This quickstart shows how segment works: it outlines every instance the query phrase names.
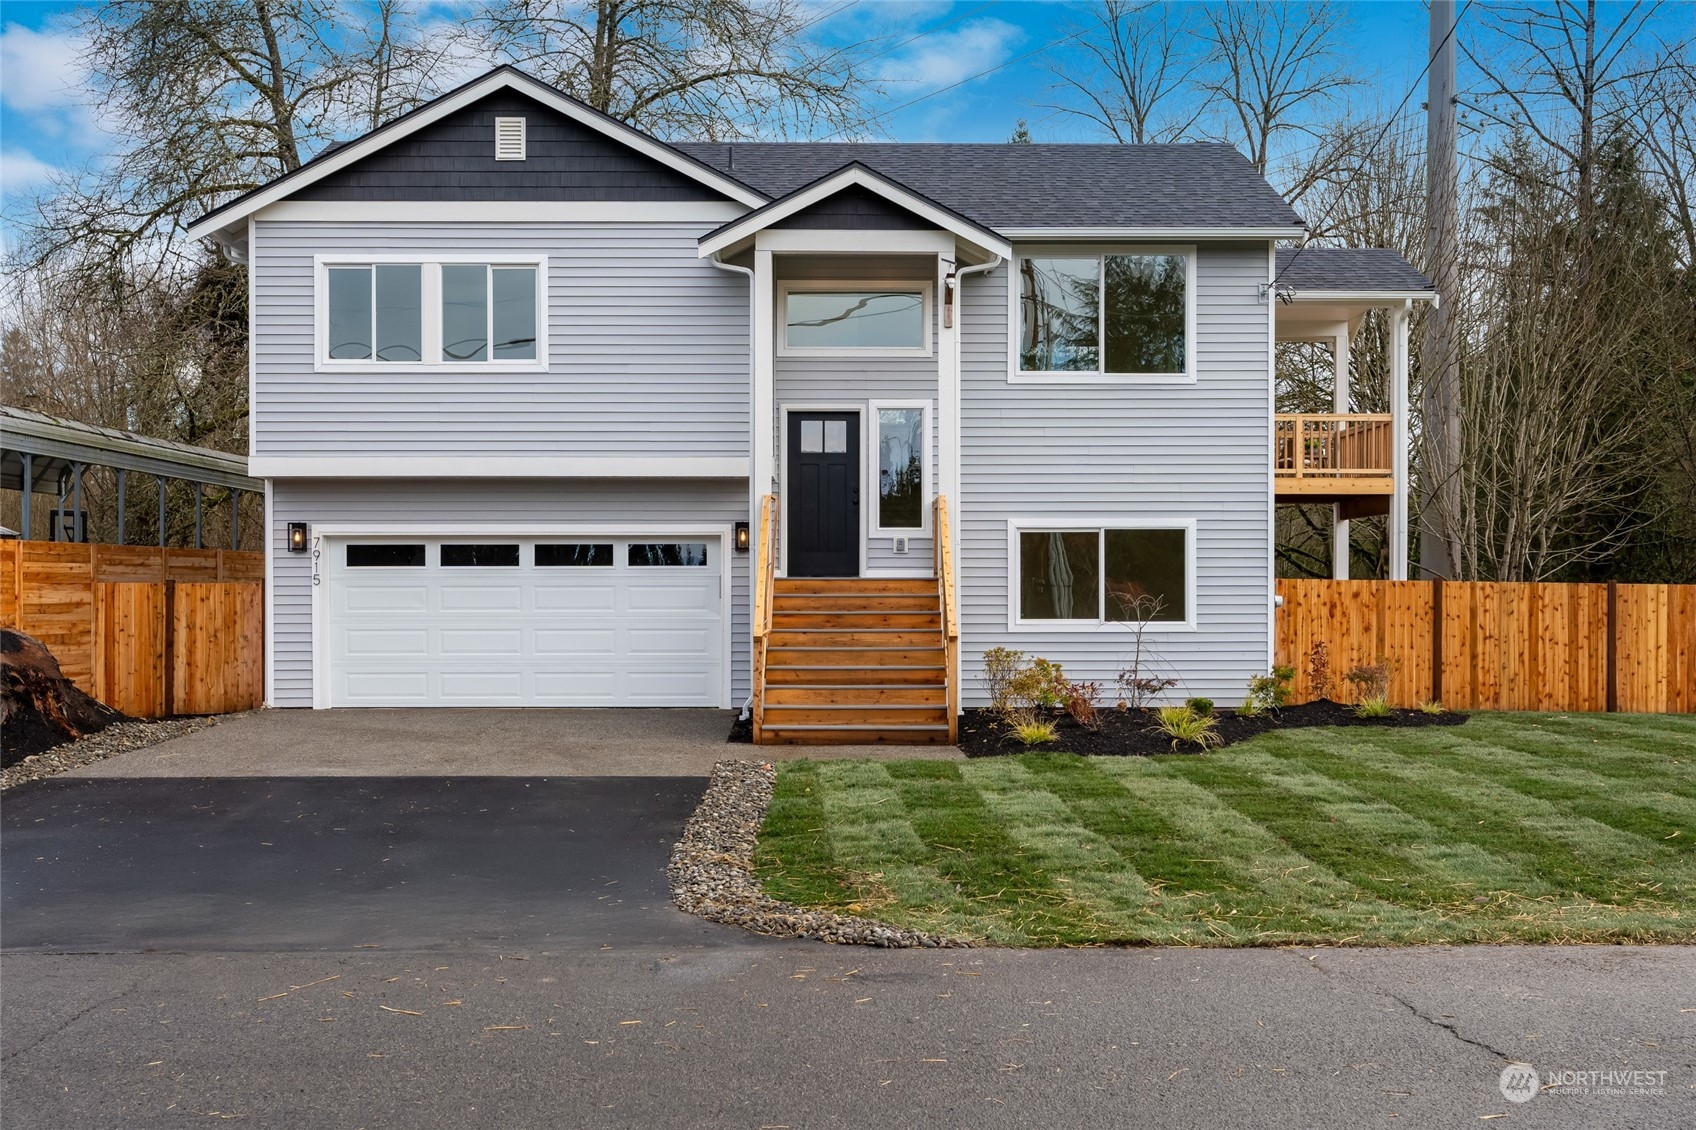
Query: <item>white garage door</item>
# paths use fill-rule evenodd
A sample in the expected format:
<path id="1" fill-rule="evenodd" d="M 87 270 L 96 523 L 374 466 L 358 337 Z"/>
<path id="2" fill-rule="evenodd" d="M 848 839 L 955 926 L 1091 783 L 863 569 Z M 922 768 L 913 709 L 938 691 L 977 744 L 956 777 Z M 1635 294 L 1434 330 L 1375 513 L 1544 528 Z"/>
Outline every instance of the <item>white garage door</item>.
<path id="1" fill-rule="evenodd" d="M 454 539 L 337 539 L 328 543 L 330 706 L 720 706 L 724 698 L 725 605 L 720 538 L 639 539 L 610 537 L 504 538 L 483 535 Z"/>

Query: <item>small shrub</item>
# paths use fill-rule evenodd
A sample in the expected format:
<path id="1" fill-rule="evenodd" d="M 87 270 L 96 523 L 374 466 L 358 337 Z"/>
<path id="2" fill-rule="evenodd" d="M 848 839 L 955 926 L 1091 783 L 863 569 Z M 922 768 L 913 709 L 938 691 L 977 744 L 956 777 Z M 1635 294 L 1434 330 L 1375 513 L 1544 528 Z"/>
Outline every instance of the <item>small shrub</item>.
<path id="1" fill-rule="evenodd" d="M 1249 694 L 1238 711 L 1240 715 L 1252 717 L 1270 711 L 1275 713 L 1290 702 L 1292 695 L 1290 684 L 1295 674 L 1295 668 L 1285 665 L 1274 666 L 1271 674 L 1255 676 L 1249 680 Z"/>
<path id="2" fill-rule="evenodd" d="M 998 647 L 987 650 L 983 655 L 984 669 L 982 681 L 989 698 L 991 711 L 1004 715 L 1013 705 L 1009 696 L 1010 687 L 1023 664 L 1024 656 L 1022 651 Z"/>
<path id="3" fill-rule="evenodd" d="M 1053 722 L 1027 716 L 1021 720 L 1013 723 L 1007 737 L 1017 741 L 1028 748 L 1054 742 L 1058 736 L 1057 728 Z"/>
<path id="4" fill-rule="evenodd" d="M 1322 641 L 1315 643 L 1309 652 L 1307 672 L 1310 693 L 1317 699 L 1328 699 L 1333 688 L 1328 646 Z"/>
<path id="5" fill-rule="evenodd" d="M 1389 687 L 1394 671 L 1394 665 L 1388 657 L 1380 656 L 1374 663 L 1359 665 L 1346 672 L 1344 678 L 1356 687 L 1361 701 L 1376 699 L 1388 699 Z"/>
<path id="6" fill-rule="evenodd" d="M 1173 739 L 1171 745 L 1175 751 L 1183 744 L 1193 744 L 1204 750 L 1221 745 L 1222 741 L 1216 730 L 1217 721 L 1213 716 L 1199 715 L 1190 705 L 1161 707 L 1156 712 L 1156 729 Z"/>
<path id="7" fill-rule="evenodd" d="M 1079 725 L 1088 730 L 1097 730 L 1100 726 L 1098 706 L 1100 687 L 1097 682 L 1077 682 L 1068 684 L 1066 697 L 1063 704 L 1067 714 Z"/>
<path id="8" fill-rule="evenodd" d="M 1141 709 L 1159 695 L 1177 685 L 1177 679 L 1139 676 L 1134 667 L 1127 666 L 1117 674 L 1116 683 L 1120 693 L 1119 708 L 1124 709 Z"/>
<path id="9" fill-rule="evenodd" d="M 1430 700 L 1418 704 L 1417 709 L 1423 714 L 1433 716 L 1442 715 L 1446 713 L 1446 709 L 1440 701 Z"/>
<path id="10" fill-rule="evenodd" d="M 1132 632 L 1133 642 L 1132 652 L 1117 674 L 1116 683 L 1119 693 L 1118 709 L 1143 708 L 1163 692 L 1177 685 L 1177 680 L 1158 676 L 1152 673 L 1153 653 L 1152 641 L 1145 648 L 1145 632 L 1148 624 L 1159 616 L 1165 605 L 1164 599 L 1147 594 L 1133 597 L 1114 592 L 1111 596 L 1123 615 L 1118 619 Z"/>
<path id="11" fill-rule="evenodd" d="M 1371 696 L 1362 699 L 1354 708 L 1353 713 L 1358 718 L 1381 718 L 1390 716 L 1391 708 L 1385 697 Z"/>
<path id="12" fill-rule="evenodd" d="M 1033 657 L 1030 661 L 1021 665 L 1008 684 L 1007 695 L 1010 704 L 1008 712 L 1046 710 L 1061 706 L 1064 702 L 1070 685 L 1060 664 L 1040 657 Z"/>
<path id="13" fill-rule="evenodd" d="M 1200 716 L 1206 717 L 1212 715 L 1214 711 L 1214 704 L 1212 700 L 1204 697 L 1193 697 L 1186 700 L 1186 706 Z"/>

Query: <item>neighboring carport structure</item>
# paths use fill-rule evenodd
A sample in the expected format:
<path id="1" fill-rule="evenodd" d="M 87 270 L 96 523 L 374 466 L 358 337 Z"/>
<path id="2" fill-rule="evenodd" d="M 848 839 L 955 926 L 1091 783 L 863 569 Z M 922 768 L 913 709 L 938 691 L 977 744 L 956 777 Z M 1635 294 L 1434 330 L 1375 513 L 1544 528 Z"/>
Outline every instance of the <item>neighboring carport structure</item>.
<path id="1" fill-rule="evenodd" d="M 200 549 L 205 543 L 205 487 L 223 488 L 230 506 L 230 547 L 240 547 L 240 501 L 245 494 L 263 498 L 264 483 L 247 475 L 246 457 L 63 419 L 24 409 L 0 405 L 0 489 L 19 491 L 19 535 L 32 540 L 41 524 L 34 496 L 44 493 L 54 499 L 46 514 L 46 540 L 58 541 L 90 541 L 84 481 L 92 469 L 110 469 L 115 486 L 115 542 L 124 544 L 135 473 L 152 478 L 151 504 L 157 506 L 157 542 L 162 546 L 168 542 L 169 483 L 182 482 L 192 486 L 194 518 L 191 544 Z"/>

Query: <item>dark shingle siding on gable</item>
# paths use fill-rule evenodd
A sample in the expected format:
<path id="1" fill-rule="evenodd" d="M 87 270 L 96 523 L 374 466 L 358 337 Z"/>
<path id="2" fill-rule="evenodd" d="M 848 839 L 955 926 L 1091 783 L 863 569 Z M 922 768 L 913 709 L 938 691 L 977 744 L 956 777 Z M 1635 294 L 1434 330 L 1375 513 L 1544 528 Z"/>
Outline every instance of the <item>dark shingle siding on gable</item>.
<path id="1" fill-rule="evenodd" d="M 858 185 L 852 185 L 770 226 L 776 228 L 845 230 L 924 230 L 935 228 L 934 224 Z"/>
<path id="2" fill-rule="evenodd" d="M 684 143 L 676 148 L 774 197 L 785 195 L 855 160 L 989 228 L 1078 227 L 1299 227 L 1301 219 L 1240 153 L 1226 144 L 1190 144 L 1166 146 L 828 143 Z"/>
<path id="3" fill-rule="evenodd" d="M 1288 287 L 1294 290 L 1392 292 L 1427 291 L 1435 289 L 1431 281 L 1403 259 L 1399 253 L 1390 249 L 1349 249 L 1311 247 L 1302 250 L 1282 249 L 1277 252 L 1277 275 L 1280 287 Z"/>
<path id="4" fill-rule="evenodd" d="M 710 188 L 520 94 L 508 91 L 492 95 L 292 194 L 295 199 L 330 201 L 700 201 L 725 199 Z M 527 157 L 523 162 L 494 160 L 494 119 L 498 116 L 521 116 L 527 118 Z"/>

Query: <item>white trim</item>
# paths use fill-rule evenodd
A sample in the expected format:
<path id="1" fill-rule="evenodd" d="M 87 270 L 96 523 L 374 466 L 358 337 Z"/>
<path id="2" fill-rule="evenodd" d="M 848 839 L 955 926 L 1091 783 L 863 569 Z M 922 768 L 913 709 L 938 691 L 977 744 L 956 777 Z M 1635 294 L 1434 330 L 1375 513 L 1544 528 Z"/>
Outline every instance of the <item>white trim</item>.
<path id="1" fill-rule="evenodd" d="M 1007 630 L 1019 633 L 1052 632 L 1083 634 L 1123 630 L 1125 622 L 1105 619 L 1105 606 L 1100 620 L 1023 620 L 1019 614 L 1020 582 L 1019 536 L 1021 532 L 1097 532 L 1100 582 L 1103 588 L 1100 600 L 1105 601 L 1105 538 L 1101 533 L 1108 530 L 1185 530 L 1186 619 L 1182 621 L 1149 621 L 1145 630 L 1164 633 L 1193 632 L 1198 628 L 1197 557 L 1197 518 L 1127 517 L 1090 517 L 1080 520 L 1057 520 L 1054 516 L 1008 518 Z"/>
<path id="2" fill-rule="evenodd" d="M 255 345 L 259 340 L 257 331 L 258 305 L 256 291 L 259 272 L 254 254 L 257 249 L 255 225 L 250 216 L 246 224 L 247 261 L 249 265 L 246 275 L 248 363 L 247 368 L 247 403 L 249 407 L 248 448 L 247 454 L 250 462 L 256 450 L 258 418 L 255 408 L 257 404 L 257 358 L 258 350 Z"/>
<path id="3" fill-rule="evenodd" d="M 529 76 L 504 67 L 309 164 L 302 175 L 283 178 L 258 190 L 232 208 L 191 224 L 186 236 L 193 241 L 233 227 L 250 214 L 421 129 L 502 89 L 512 89 L 674 170 L 752 208 L 767 203 L 765 196 L 691 159 L 650 136 L 596 112 Z"/>
<path id="4" fill-rule="evenodd" d="M 1232 227 L 1106 227 L 1004 227 L 997 230 L 1009 240 L 1093 240 L 1114 241 L 1160 239 L 1231 239 L 1257 242 L 1264 239 L 1304 239 L 1308 231 L 1304 226 Z"/>
<path id="5" fill-rule="evenodd" d="M 748 212 L 746 206 L 729 201 L 629 202 L 595 201 L 340 201 L 283 200 L 262 209 L 251 218 L 266 222 L 339 222 L 364 224 L 390 222 L 491 223 L 666 223 L 719 225 Z"/>
<path id="6" fill-rule="evenodd" d="M 862 463 L 862 485 L 865 477 L 864 468 L 867 461 L 867 401 L 784 401 L 777 406 L 778 431 L 777 488 L 776 492 L 779 508 L 780 554 L 777 567 L 781 576 L 789 576 L 789 550 L 792 540 L 787 531 L 787 504 L 789 416 L 791 412 L 855 414 L 859 417 L 858 442 L 859 457 Z M 868 531 L 867 506 L 863 501 L 859 509 L 859 552 L 858 577 L 866 577 L 868 568 Z"/>
<path id="7" fill-rule="evenodd" d="M 1410 544 L 1408 523 L 1409 479 L 1409 389 L 1411 302 L 1407 302 L 1392 312 L 1390 329 L 1392 441 L 1395 445 L 1393 457 L 1393 492 L 1388 520 L 1390 548 L 1389 580 L 1406 580 L 1408 576 Z"/>
<path id="8" fill-rule="evenodd" d="M 263 704 L 267 707 L 274 707 L 276 703 L 275 674 L 275 659 L 276 587 L 274 577 L 274 562 L 276 551 L 272 482 L 267 478 L 264 483 L 263 500 L 264 524 L 262 547 L 264 554 L 264 594 L 263 647 L 264 651 Z"/>
<path id="9" fill-rule="evenodd" d="M 776 357 L 851 358 L 930 357 L 933 352 L 931 284 L 924 280 L 808 280 L 785 280 L 778 285 L 781 297 L 783 329 L 776 343 Z M 924 343 L 918 347 L 820 347 L 790 346 L 787 341 L 788 301 L 790 293 L 861 292 L 865 291 L 887 291 L 901 293 L 918 292 L 924 316 L 922 320 Z"/>
<path id="10" fill-rule="evenodd" d="M 759 231 L 752 242 L 757 249 L 785 253 L 900 254 L 955 254 L 956 238 L 945 231 L 879 231 L 824 229 L 776 229 Z"/>
<path id="11" fill-rule="evenodd" d="M 875 399 L 867 402 L 863 428 L 867 437 L 865 467 L 865 496 L 871 505 L 866 520 L 867 535 L 872 538 L 890 538 L 895 537 L 928 538 L 933 536 L 931 516 L 937 478 L 933 453 L 933 402 L 925 399 Z M 880 424 L 878 414 L 881 409 L 918 409 L 922 411 L 921 438 L 922 465 L 920 526 L 907 528 L 883 527 L 880 522 L 881 476 Z"/>
<path id="12" fill-rule="evenodd" d="M 886 199 L 964 240 L 987 251 L 1008 255 L 1012 249 L 997 234 L 965 221 L 931 202 L 861 167 L 849 167 L 808 188 L 798 191 L 703 240 L 699 249 L 700 257 L 707 257 L 728 247 L 851 186 L 858 186 Z"/>
<path id="13" fill-rule="evenodd" d="M 1266 374 L 1267 392 L 1266 436 L 1263 449 L 1269 454 L 1266 463 L 1266 531 L 1265 580 L 1266 626 L 1265 671 L 1270 673 L 1276 664 L 1277 615 L 1276 580 L 1277 524 L 1276 476 L 1272 467 L 1277 441 L 1276 431 L 1277 391 L 1276 369 L 1277 315 L 1278 300 L 1273 283 L 1277 275 L 1276 244 L 1269 241 L 1267 245 L 1267 284 L 1265 296 L 1267 327 Z"/>
<path id="14" fill-rule="evenodd" d="M 580 522 L 562 523 L 374 523 L 352 524 L 339 522 L 309 526 L 309 544 L 316 561 L 326 561 L 324 539 L 339 541 L 349 539 L 495 537 L 599 537 L 616 539 L 697 537 L 710 539 L 716 536 L 719 543 L 720 605 L 723 643 L 720 709 L 731 709 L 736 637 L 734 631 L 734 524 L 636 523 L 613 525 Z M 314 709 L 330 709 L 329 607 L 330 569 L 326 564 L 321 571 L 326 583 L 312 585 L 312 693 Z"/>
<path id="15" fill-rule="evenodd" d="M 1292 289 L 1287 292 L 1288 302 L 1297 305 L 1308 302 L 1316 303 L 1355 302 L 1399 303 L 1405 301 L 1424 301 L 1436 304 L 1439 296 L 1435 291 L 1415 290 Z"/>
<path id="16" fill-rule="evenodd" d="M 750 338 L 753 368 L 753 383 L 751 407 L 751 492 L 754 504 L 750 512 L 754 521 L 759 521 L 759 502 L 766 493 L 777 493 L 780 461 L 777 451 L 780 441 L 774 433 L 778 421 L 774 412 L 775 392 L 775 311 L 773 254 L 769 251 L 756 250 L 754 273 L 751 281 L 752 303 Z M 777 528 L 783 528 L 780 514 Z"/>
<path id="17" fill-rule="evenodd" d="M 249 462 L 249 474 L 262 478 L 488 479 L 492 478 L 693 479 L 743 479 L 749 471 L 745 457 L 680 457 L 619 455 L 615 456 L 260 456 Z"/>
<path id="18" fill-rule="evenodd" d="M 1159 386 L 1194 385 L 1198 379 L 1198 255 L 1195 245 L 1103 245 L 1076 247 L 1033 245 L 1022 247 L 1010 261 L 1008 292 L 1008 383 L 1050 386 L 1131 384 Z M 1019 266 L 1022 259 L 1047 257 L 1094 258 L 1103 262 L 1105 257 L 1124 255 L 1182 255 L 1186 262 L 1185 327 L 1185 372 L 1169 374 L 1112 373 L 1100 371 L 1024 371 L 1019 368 L 1021 276 Z M 1098 286 L 1098 338 L 1105 319 L 1106 286 Z M 1098 366 L 1106 363 L 1105 343 L 1098 343 Z"/>
<path id="19" fill-rule="evenodd" d="M 545 373 L 549 367 L 549 304 L 551 281 L 548 256 L 530 253 L 507 255 L 494 251 L 483 254 L 376 253 L 368 255 L 345 253 L 314 255 L 314 372 L 367 374 L 464 372 L 470 373 Z M 331 360 L 326 354 L 328 335 L 328 271 L 334 268 L 359 268 L 391 265 L 418 265 L 421 270 L 421 347 L 424 359 L 417 362 L 384 362 L 366 359 Z M 443 357 L 441 336 L 442 314 L 441 267 L 445 265 L 484 265 L 489 268 L 532 268 L 536 273 L 535 296 L 536 358 L 527 360 L 460 361 Z M 493 308 L 492 293 L 486 293 L 486 324 L 492 328 Z M 493 341 L 488 348 L 492 359 Z"/>

